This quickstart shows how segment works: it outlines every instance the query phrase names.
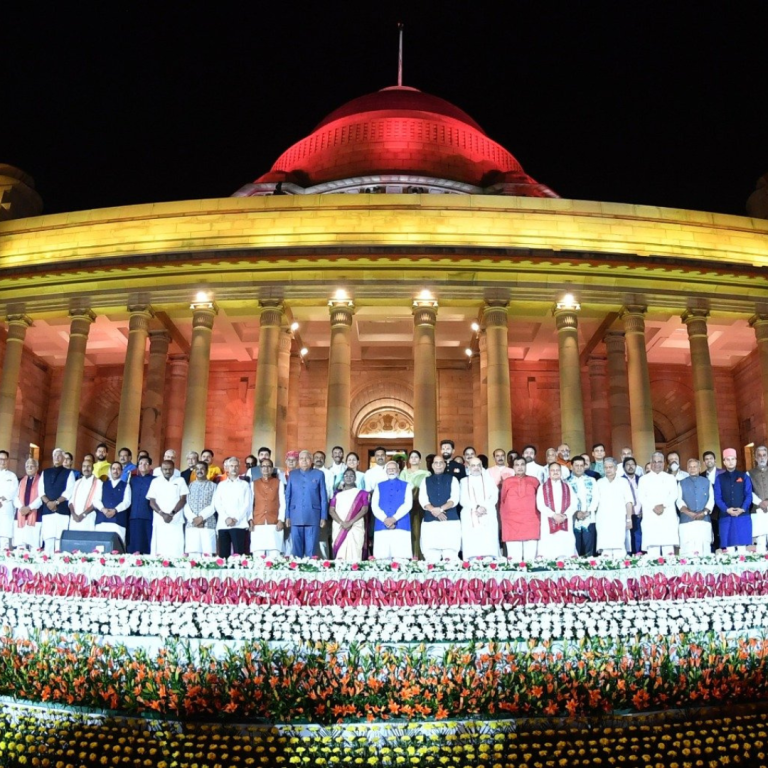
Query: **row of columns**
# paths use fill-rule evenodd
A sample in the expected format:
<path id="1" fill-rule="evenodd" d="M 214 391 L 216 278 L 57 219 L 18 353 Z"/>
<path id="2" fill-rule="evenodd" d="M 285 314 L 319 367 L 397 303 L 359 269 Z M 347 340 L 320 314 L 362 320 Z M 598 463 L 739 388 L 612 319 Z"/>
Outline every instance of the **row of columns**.
<path id="1" fill-rule="evenodd" d="M 149 305 L 130 306 L 129 332 L 116 441 L 136 452 L 139 443 L 156 456 L 162 452 L 163 395 L 168 368 L 169 334 L 149 329 L 154 313 Z M 652 402 L 645 336 L 645 306 L 628 304 L 622 311 L 623 330 L 606 333 L 606 363 L 613 448 L 631 444 L 638 457 L 649 457 L 655 448 Z M 259 351 L 254 400 L 252 453 L 262 445 L 274 447 L 279 457 L 288 449 L 287 425 L 292 389 L 288 387 L 292 366 L 301 364 L 291 353 L 292 338 L 282 301 L 264 301 L 261 305 Z M 166 443 L 181 442 L 183 455 L 204 446 L 212 329 L 217 310 L 213 302 L 193 303 L 193 323 L 189 357 L 170 358 L 172 402 L 184 402 L 183 418 L 167 419 Z M 487 302 L 483 309 L 479 364 L 482 430 L 488 450 L 513 445 L 506 302 Z M 413 302 L 414 422 L 414 446 L 424 454 L 435 451 L 438 439 L 437 376 L 435 330 L 439 303 L 433 299 L 420 299 Z M 326 445 L 328 454 L 334 445 L 350 445 L 351 359 L 351 327 L 355 308 L 352 299 L 334 299 L 329 302 L 331 329 L 328 372 Z M 578 331 L 578 306 L 557 307 L 554 312 L 558 336 L 562 439 L 578 454 L 586 449 Z M 720 452 L 714 379 L 707 337 L 707 309 L 688 309 L 681 315 L 689 336 L 699 449 Z M 87 340 L 95 316 L 89 308 L 70 311 L 70 336 L 63 379 L 56 445 L 75 453 Z M 7 316 L 8 334 L 0 390 L 0 446 L 10 446 L 25 333 L 33 321 L 22 313 Z M 768 404 L 768 314 L 757 314 L 749 321 L 756 334 L 765 400 Z M 146 339 L 150 338 L 146 393 L 143 401 Z"/>

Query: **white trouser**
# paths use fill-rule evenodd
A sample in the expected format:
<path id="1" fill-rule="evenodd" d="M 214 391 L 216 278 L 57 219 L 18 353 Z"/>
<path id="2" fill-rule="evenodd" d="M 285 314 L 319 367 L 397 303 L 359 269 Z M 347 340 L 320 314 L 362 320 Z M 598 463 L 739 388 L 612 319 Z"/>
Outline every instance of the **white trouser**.
<path id="1" fill-rule="evenodd" d="M 505 542 L 506 546 L 507 558 L 512 560 L 523 561 L 532 561 L 536 558 L 538 546 L 538 540 L 525 540 L 523 541 L 513 541 Z"/>
<path id="2" fill-rule="evenodd" d="M 707 555 L 711 554 L 712 534 L 712 528 L 711 523 L 701 520 L 684 523 L 679 528 L 680 543 L 679 556 Z"/>
<path id="3" fill-rule="evenodd" d="M 412 559 L 411 530 L 404 530 L 396 529 L 394 530 L 383 530 L 375 531 L 374 535 L 373 550 L 373 555 L 375 559 Z"/>
<path id="4" fill-rule="evenodd" d="M 753 538 L 753 542 L 756 547 L 756 551 L 759 553 L 765 553 L 768 549 L 768 534 L 761 534 Z"/>
<path id="5" fill-rule="evenodd" d="M 643 547 L 649 556 L 660 557 L 674 556 L 674 545 L 655 545 L 653 546 Z"/>
<path id="6" fill-rule="evenodd" d="M 446 520 L 423 523 L 421 529 L 420 545 L 425 561 L 434 563 L 444 559 L 458 559 L 458 553 L 461 547 L 461 521 Z"/>
<path id="7" fill-rule="evenodd" d="M 628 551 L 624 548 L 611 548 L 607 549 L 602 549 L 602 556 L 611 558 L 616 559 L 626 557 Z"/>

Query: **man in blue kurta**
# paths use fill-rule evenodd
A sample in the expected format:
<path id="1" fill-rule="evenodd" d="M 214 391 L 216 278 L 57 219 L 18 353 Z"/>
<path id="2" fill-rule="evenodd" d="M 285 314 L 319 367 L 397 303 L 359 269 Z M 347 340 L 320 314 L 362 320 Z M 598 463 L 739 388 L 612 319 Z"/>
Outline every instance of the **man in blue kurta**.
<path id="1" fill-rule="evenodd" d="M 394 558 L 411 559 L 412 555 L 410 513 L 413 502 L 413 487 L 406 481 L 399 479 L 399 465 L 391 460 L 385 467 L 387 479 L 378 483 L 373 491 L 371 505 L 374 521 L 374 533 L 373 556 L 377 559 L 390 559 Z"/>
<path id="2" fill-rule="evenodd" d="M 320 528 L 325 527 L 328 515 L 328 504 L 325 474 L 320 470 L 312 468 L 312 454 L 308 451 L 300 451 L 298 462 L 298 470 L 291 471 L 285 490 L 285 524 L 291 528 L 292 555 L 296 557 L 311 557 L 317 553 Z"/>
<path id="3" fill-rule="evenodd" d="M 103 483 L 101 497 L 95 501 L 94 506 L 96 510 L 95 530 L 105 532 L 113 532 L 118 534 L 125 546 L 127 524 L 132 497 L 130 484 L 122 477 L 124 469 L 123 464 L 119 461 L 114 461 L 110 467 L 110 478 Z"/>
<path id="4" fill-rule="evenodd" d="M 752 544 L 752 523 L 750 513 L 752 501 L 752 484 L 748 473 L 736 470 L 737 454 L 735 449 L 730 448 L 723 451 L 723 463 L 726 471 L 716 477 L 714 485 L 715 504 L 719 512 L 720 547 L 725 550 L 734 550 L 738 552 L 745 552 L 747 547 Z"/>
<path id="5" fill-rule="evenodd" d="M 127 550 L 134 553 L 149 554 L 151 549 L 153 518 L 153 511 L 147 498 L 147 493 L 153 479 L 150 457 L 140 457 L 138 465 L 138 473 L 131 478 L 132 502 L 128 517 L 127 540 Z"/>

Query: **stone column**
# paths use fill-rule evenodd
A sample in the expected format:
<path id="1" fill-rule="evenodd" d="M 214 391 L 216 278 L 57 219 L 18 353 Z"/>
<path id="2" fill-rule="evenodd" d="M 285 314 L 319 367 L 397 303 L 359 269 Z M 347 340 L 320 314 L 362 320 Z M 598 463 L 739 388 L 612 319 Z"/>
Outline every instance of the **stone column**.
<path id="1" fill-rule="evenodd" d="M 288 449 L 288 422 L 289 400 L 290 368 L 290 356 L 293 336 L 290 328 L 285 325 L 281 327 L 279 338 L 278 371 L 277 410 L 277 422 L 275 452 L 273 456 L 275 466 L 279 466 L 278 461 L 281 461 Z"/>
<path id="2" fill-rule="evenodd" d="M 578 337 L 577 307 L 563 307 L 555 310 L 554 314 L 558 333 L 561 423 L 561 440 L 569 445 L 572 456 L 584 453 L 586 446 Z"/>
<path id="3" fill-rule="evenodd" d="M 763 398 L 763 410 L 764 420 L 763 435 L 768 431 L 768 313 L 757 313 L 750 319 L 749 324 L 754 329 L 757 341 L 758 358 L 761 375 L 761 386 Z"/>
<path id="4" fill-rule="evenodd" d="M 655 438 L 645 335 L 644 316 L 648 308 L 640 305 L 626 305 L 622 311 L 627 352 L 627 372 L 629 391 L 629 400 L 631 420 L 632 446 L 638 465 L 642 467 L 649 461 L 655 449 Z"/>
<path id="5" fill-rule="evenodd" d="M 141 448 L 147 450 L 155 463 L 160 460 L 163 449 L 164 434 L 163 429 L 164 398 L 167 358 L 170 341 L 170 336 L 166 330 L 154 330 L 149 332 L 149 357 L 147 369 L 146 384 L 141 414 L 141 427 L 139 443 Z"/>
<path id="6" fill-rule="evenodd" d="M 298 355 L 291 355 L 289 361 L 288 409 L 289 415 L 287 421 L 286 450 L 299 450 L 299 416 L 300 396 L 301 360 Z M 275 466 L 285 467 L 285 451 L 283 455 L 275 457 Z"/>
<path id="7" fill-rule="evenodd" d="M 190 305 L 193 312 L 192 335 L 190 349 L 181 453 L 179 457 L 179 464 L 190 451 L 202 451 L 205 446 L 206 428 L 206 407 L 208 387 L 212 330 L 217 310 L 213 302 L 201 302 Z"/>
<path id="8" fill-rule="evenodd" d="M 87 340 L 91 324 L 95 319 L 94 313 L 89 309 L 70 310 L 71 323 L 69 343 L 63 378 L 56 441 L 56 447 L 76 455 L 81 395 L 84 371 Z"/>
<path id="9" fill-rule="evenodd" d="M 612 450 L 616 458 L 624 447 L 632 447 L 636 450 L 632 443 L 632 435 L 625 344 L 625 333 L 617 331 L 607 332 L 604 340 L 607 352 L 608 388 L 610 413 Z"/>
<path id="10" fill-rule="evenodd" d="M 155 467 L 159 466 L 164 454 L 167 449 L 174 449 L 177 453 L 177 460 L 181 467 L 186 469 L 186 455 L 181 453 L 182 440 L 184 432 L 184 419 L 187 385 L 189 374 L 189 358 L 185 355 L 172 355 L 169 360 L 170 370 L 167 406 L 164 410 L 166 415 L 163 442 L 159 444 L 157 452 L 150 454 Z"/>
<path id="11" fill-rule="evenodd" d="M 154 316 L 151 307 L 147 305 L 129 307 L 130 314 L 128 342 L 123 376 L 116 442 L 117 450 L 126 447 L 130 449 L 135 460 L 138 450 L 139 432 L 141 417 L 141 410 L 146 342 L 148 335 L 150 319 Z"/>
<path id="12" fill-rule="evenodd" d="M 415 300 L 413 304 L 414 328 L 414 448 L 420 451 L 423 457 L 438 450 L 437 439 L 437 386 L 435 330 L 438 302 L 434 300 Z"/>
<path id="13" fill-rule="evenodd" d="M 27 328 L 32 325 L 32 321 L 26 314 L 11 314 L 7 316 L 8 330 L 2 374 L 0 381 L 0 448 L 10 451 L 12 461 L 18 458 L 15 454 L 15 446 L 11 445 L 12 439 L 18 387 L 24 343 Z"/>
<path id="14" fill-rule="evenodd" d="M 262 311 L 260 317 L 259 350 L 255 384 L 252 443 L 251 452 L 256 455 L 260 446 L 266 446 L 276 451 L 278 395 L 278 364 L 280 340 L 280 330 L 284 315 L 283 303 L 277 300 L 261 301 Z"/>
<path id="15" fill-rule="evenodd" d="M 353 301 L 346 299 L 333 299 L 328 303 L 331 320 L 331 330 L 328 371 L 326 432 L 326 454 L 330 459 L 332 448 L 338 444 L 348 451 L 352 440 L 350 418 L 351 390 L 351 336 L 352 318 L 355 310 Z"/>
<path id="16" fill-rule="evenodd" d="M 479 353 L 472 358 L 472 371 L 476 400 L 478 404 L 478 411 L 474 420 L 473 441 L 477 452 L 492 456 L 493 447 L 488 446 L 488 413 L 487 390 L 488 363 L 487 358 L 487 338 L 483 330 L 478 335 L 478 347 Z"/>
<path id="17" fill-rule="evenodd" d="M 707 324 L 708 310 L 692 308 L 685 311 L 680 317 L 686 325 L 689 338 L 697 429 L 699 456 L 706 451 L 713 451 L 718 458 L 721 454 L 717 414 L 718 412 L 713 373 L 708 343 Z"/>
<path id="18" fill-rule="evenodd" d="M 508 347 L 508 318 L 506 302 L 488 302 L 483 309 L 483 323 L 485 330 L 487 365 L 487 437 L 489 461 L 493 451 L 498 448 L 503 448 L 506 452 L 512 449 L 512 439 L 511 401 Z"/>
<path id="19" fill-rule="evenodd" d="M 588 360 L 589 390 L 591 422 L 592 443 L 602 442 L 606 444 L 607 455 L 616 456 L 619 450 L 612 442 L 609 427 L 611 420 L 609 405 L 607 373 L 607 362 L 606 358 L 591 355 Z"/>

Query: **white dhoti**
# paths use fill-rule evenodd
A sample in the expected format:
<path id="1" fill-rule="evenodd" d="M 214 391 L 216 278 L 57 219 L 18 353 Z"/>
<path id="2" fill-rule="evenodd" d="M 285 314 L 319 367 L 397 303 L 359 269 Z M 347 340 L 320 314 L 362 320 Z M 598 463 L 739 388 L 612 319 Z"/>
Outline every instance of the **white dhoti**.
<path id="1" fill-rule="evenodd" d="M 7 539 L 9 544 L 14 535 L 15 522 L 15 509 L 12 500 L 8 500 L 0 506 L 0 539 Z"/>
<path id="2" fill-rule="evenodd" d="M 373 551 L 373 557 L 376 559 L 411 559 L 413 555 L 412 549 L 411 530 L 393 529 L 395 530 L 378 530 L 374 532 Z"/>
<path id="3" fill-rule="evenodd" d="M 153 516 L 153 529 L 151 547 L 151 554 L 166 557 L 183 557 L 185 545 L 184 533 L 183 516 L 177 513 L 171 523 L 166 523 L 162 516 L 154 511 Z"/>
<path id="4" fill-rule="evenodd" d="M 81 521 L 77 521 L 73 518 L 68 518 L 70 521 L 68 530 L 77 531 L 86 531 L 90 532 L 95 530 L 96 512 L 91 512 L 85 516 L 85 518 Z"/>
<path id="5" fill-rule="evenodd" d="M 765 553 L 768 542 L 768 511 L 756 507 L 754 512 L 751 514 L 753 542 L 756 546 L 758 552 Z"/>
<path id="6" fill-rule="evenodd" d="M 457 559 L 461 544 L 461 522 L 452 520 L 441 521 L 437 520 L 422 524 L 420 542 L 422 553 L 427 562 L 437 562 L 443 559 Z"/>
<path id="7" fill-rule="evenodd" d="M 680 545 L 679 556 L 707 555 L 711 553 L 711 546 L 713 539 L 712 523 L 702 520 L 695 520 L 679 525 L 679 539 Z"/>
<path id="8" fill-rule="evenodd" d="M 119 535 L 124 547 L 126 540 L 126 528 L 117 524 L 108 522 L 102 522 L 95 525 L 95 530 L 101 532 L 113 532 Z"/>
<path id="9" fill-rule="evenodd" d="M 478 557 L 499 557 L 499 520 L 496 508 L 499 496 L 498 489 L 488 474 L 484 472 L 479 475 L 470 474 L 460 481 L 460 489 L 462 510 L 460 514 L 461 526 L 461 540 L 462 556 L 465 560 Z M 486 511 L 481 514 L 481 509 Z"/>
<path id="10" fill-rule="evenodd" d="M 41 538 L 45 545 L 46 551 L 50 553 L 59 547 L 63 532 L 69 529 L 70 525 L 70 516 L 53 512 L 43 515 L 41 525 Z"/>
<path id="11" fill-rule="evenodd" d="M 251 531 L 250 538 L 250 550 L 253 555 L 262 555 L 274 557 L 282 553 L 284 536 L 283 531 L 277 531 L 276 525 L 264 524 L 260 525 L 255 525 Z"/>
<path id="12" fill-rule="evenodd" d="M 18 524 L 14 524 L 12 543 L 12 547 L 26 547 L 33 550 L 41 548 L 41 535 L 42 525 L 38 518 L 38 523 L 33 525 L 25 523 L 24 527 L 19 527 Z M 38 517 L 41 512 L 37 511 Z"/>

